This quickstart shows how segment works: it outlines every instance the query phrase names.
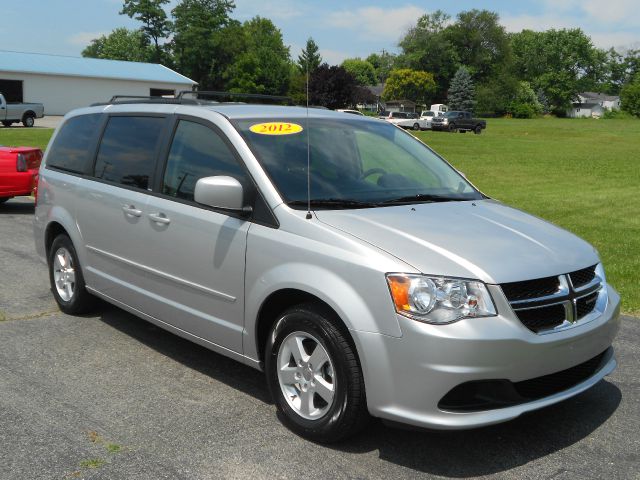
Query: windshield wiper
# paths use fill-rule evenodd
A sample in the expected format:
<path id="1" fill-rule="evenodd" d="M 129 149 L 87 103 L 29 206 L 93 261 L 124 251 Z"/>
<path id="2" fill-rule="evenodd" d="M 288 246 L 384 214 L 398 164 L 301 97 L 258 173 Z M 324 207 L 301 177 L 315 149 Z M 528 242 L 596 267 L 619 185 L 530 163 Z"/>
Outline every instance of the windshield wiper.
<path id="1" fill-rule="evenodd" d="M 350 199 L 345 199 L 330 198 L 326 199 L 311 199 L 311 208 L 324 208 L 328 209 L 353 208 L 370 208 L 378 206 L 380 205 L 376 203 L 361 201 Z M 294 201 L 287 202 L 287 205 L 293 207 L 307 207 L 308 203 L 304 200 L 296 200 Z"/>
<path id="2" fill-rule="evenodd" d="M 464 201 L 464 198 L 443 195 L 429 194 L 416 194 L 387 200 L 380 203 L 385 204 L 398 204 L 421 203 L 437 202 L 460 201 Z"/>

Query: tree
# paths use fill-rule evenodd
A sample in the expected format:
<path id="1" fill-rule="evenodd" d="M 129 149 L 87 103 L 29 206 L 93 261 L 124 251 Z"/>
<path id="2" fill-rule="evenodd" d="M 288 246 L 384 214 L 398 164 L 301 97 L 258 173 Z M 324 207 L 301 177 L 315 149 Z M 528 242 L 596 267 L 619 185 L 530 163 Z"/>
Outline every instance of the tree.
<path id="1" fill-rule="evenodd" d="M 238 55 L 234 62 L 230 65 L 225 74 L 229 91 L 278 95 L 286 94 L 289 87 L 291 62 L 288 47 L 284 45 L 281 32 L 269 19 L 256 17 L 243 24 L 246 45 L 246 49 Z"/>
<path id="2" fill-rule="evenodd" d="M 538 99 L 537 95 L 529 83 L 524 81 L 520 81 L 515 97 L 510 105 L 510 113 L 517 118 L 532 118 L 542 113 L 543 108 Z"/>
<path id="3" fill-rule="evenodd" d="M 150 62 L 154 57 L 154 49 L 150 45 L 145 35 L 139 30 L 129 30 L 125 28 L 117 28 L 108 35 L 103 35 L 98 38 L 93 40 L 82 52 L 83 57 L 142 62 Z"/>
<path id="4" fill-rule="evenodd" d="M 359 85 L 365 86 L 368 85 L 375 85 L 377 81 L 375 70 L 372 64 L 367 61 L 357 57 L 358 58 L 345 59 L 341 65 L 355 78 Z"/>
<path id="5" fill-rule="evenodd" d="M 166 12 L 164 10 L 163 5 L 167 4 L 171 0 L 124 0 L 123 7 L 120 13 L 135 19 L 143 23 L 142 30 L 149 40 L 150 39 L 155 47 L 155 61 L 160 62 L 162 58 L 162 50 L 159 44 L 160 38 L 166 38 L 171 30 L 171 23 L 167 18 Z"/>
<path id="6" fill-rule="evenodd" d="M 498 72 L 493 76 L 476 85 L 475 92 L 475 96 L 476 104 L 474 110 L 477 115 L 486 116 L 500 116 L 506 114 L 510 109 L 510 105 L 517 93 L 519 86 L 519 80 L 506 69 L 502 72 Z"/>
<path id="7" fill-rule="evenodd" d="M 314 72 L 310 74 L 309 83 L 309 104 L 317 106 L 322 106 L 332 109 L 342 108 L 353 105 L 356 101 L 356 96 L 358 92 L 358 86 L 356 81 L 353 76 L 346 71 L 343 67 L 337 66 L 330 66 L 326 62 L 317 68 Z"/>
<path id="8" fill-rule="evenodd" d="M 377 82 L 380 83 L 384 83 L 392 70 L 393 70 L 396 60 L 396 56 L 383 49 L 380 54 L 374 53 L 365 58 L 367 62 L 371 63 L 374 68 Z"/>
<path id="9" fill-rule="evenodd" d="M 398 69 L 391 72 L 386 82 L 382 96 L 385 100 L 400 99 L 407 99 L 419 103 L 429 104 L 432 96 L 436 89 L 436 85 L 432 74 L 427 72 L 408 69 Z"/>
<path id="10" fill-rule="evenodd" d="M 298 57 L 298 61 L 297 63 L 299 70 L 303 73 L 309 72 L 310 73 L 314 71 L 322 62 L 322 58 L 319 52 L 319 47 L 311 37 L 307 41 L 305 47 L 301 53 Z"/>
<path id="11" fill-rule="evenodd" d="M 474 9 L 469 11 L 460 12 L 455 23 L 446 27 L 443 31 L 446 38 L 453 46 L 458 57 L 460 64 L 465 65 L 476 81 L 482 81 L 491 77 L 497 69 L 502 70 L 505 64 L 511 63 L 511 46 L 504 26 L 500 25 L 498 13 Z"/>
<path id="12" fill-rule="evenodd" d="M 623 87 L 621 91 L 621 108 L 631 114 L 640 117 L 640 74 L 636 74 L 635 79 Z"/>
<path id="13" fill-rule="evenodd" d="M 399 45 L 403 52 L 398 58 L 397 64 L 405 68 L 433 72 L 437 87 L 436 96 L 444 97 L 451 79 L 459 65 L 459 56 L 445 31 L 451 16 L 439 10 L 431 14 L 426 14 L 419 18 L 416 25 L 408 30 L 404 37 L 400 40 Z"/>
<path id="14" fill-rule="evenodd" d="M 535 89 L 541 89 L 548 98 L 553 110 L 559 113 L 564 112 L 571 104 L 579 92 L 595 88 L 598 82 L 599 72 L 599 61 L 601 57 L 593 46 L 590 38 L 580 29 L 566 29 L 558 30 L 553 29 L 542 32 L 537 32 L 525 30 L 520 33 L 512 35 L 511 40 L 514 56 L 514 70 L 518 78 L 530 82 Z"/>
<path id="15" fill-rule="evenodd" d="M 171 44 L 171 49 L 178 71 L 199 83 L 201 89 L 219 89 L 224 87 L 223 74 L 235 57 L 246 49 L 245 35 L 239 22 L 231 20 L 228 16 L 234 7 L 233 1 L 224 0 L 182 0 L 172 11 L 174 32 Z"/>
<path id="16" fill-rule="evenodd" d="M 448 94 L 448 104 L 450 110 L 460 110 L 473 112 L 475 105 L 475 87 L 469 71 L 464 67 L 460 67 L 452 79 Z"/>

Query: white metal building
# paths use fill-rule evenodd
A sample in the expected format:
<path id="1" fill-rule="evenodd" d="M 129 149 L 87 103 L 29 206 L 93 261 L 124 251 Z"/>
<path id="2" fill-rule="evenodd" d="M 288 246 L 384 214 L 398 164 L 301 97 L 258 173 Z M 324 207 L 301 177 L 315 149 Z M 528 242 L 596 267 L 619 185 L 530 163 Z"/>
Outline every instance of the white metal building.
<path id="1" fill-rule="evenodd" d="M 182 90 L 191 90 L 196 82 L 160 64 L 119 61 L 43 54 L 0 51 L 0 90 L 10 102 L 35 102 L 44 104 L 45 115 L 63 115 L 73 109 L 109 99 L 114 95 L 130 95 L 157 96 L 174 94 Z"/>

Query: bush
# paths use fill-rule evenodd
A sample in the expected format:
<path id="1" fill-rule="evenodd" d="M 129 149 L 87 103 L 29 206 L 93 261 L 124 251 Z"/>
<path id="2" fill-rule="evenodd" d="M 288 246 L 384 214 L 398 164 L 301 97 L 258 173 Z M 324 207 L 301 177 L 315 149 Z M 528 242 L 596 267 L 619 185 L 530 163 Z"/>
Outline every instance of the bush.
<path id="1" fill-rule="evenodd" d="M 516 103 L 511 105 L 511 111 L 513 118 L 526 118 L 528 119 L 536 117 L 537 115 L 536 109 L 531 104 L 527 103 Z"/>
<path id="2" fill-rule="evenodd" d="M 617 109 L 613 109 L 611 110 L 606 110 L 601 118 L 606 119 L 629 119 L 634 118 L 632 115 L 624 111 Z"/>

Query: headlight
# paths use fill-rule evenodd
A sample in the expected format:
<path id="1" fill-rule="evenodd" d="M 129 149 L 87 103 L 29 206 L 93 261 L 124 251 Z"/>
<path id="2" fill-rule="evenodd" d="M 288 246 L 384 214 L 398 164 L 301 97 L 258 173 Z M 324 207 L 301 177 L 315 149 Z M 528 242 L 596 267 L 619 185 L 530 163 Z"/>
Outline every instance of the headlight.
<path id="1" fill-rule="evenodd" d="M 496 312 L 494 304 L 484 283 L 470 280 L 407 274 L 387 274 L 387 280 L 395 307 L 397 312 L 412 319 L 424 322 L 438 324 L 450 323 L 464 318 L 494 316 Z"/>

